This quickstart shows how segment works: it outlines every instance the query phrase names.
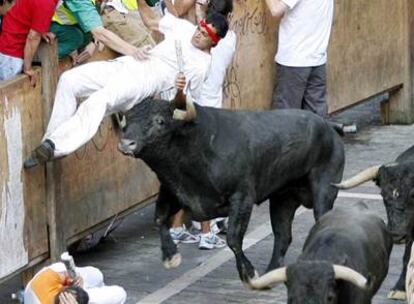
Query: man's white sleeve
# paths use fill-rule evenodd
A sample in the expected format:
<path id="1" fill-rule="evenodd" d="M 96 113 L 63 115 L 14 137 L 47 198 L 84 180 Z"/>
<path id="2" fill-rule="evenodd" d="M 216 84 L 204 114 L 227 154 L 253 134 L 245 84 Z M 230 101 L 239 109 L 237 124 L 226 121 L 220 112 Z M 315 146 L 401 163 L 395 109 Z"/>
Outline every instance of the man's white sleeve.
<path id="1" fill-rule="evenodd" d="M 160 19 L 159 26 L 159 31 L 165 35 L 165 36 L 169 36 L 174 35 L 174 36 L 183 35 L 183 32 L 186 33 L 190 32 L 193 33 L 196 27 L 188 21 L 184 19 L 178 18 L 168 12 L 166 12 L 166 14 Z"/>
<path id="2" fill-rule="evenodd" d="M 301 0 L 278 0 L 280 1 L 287 5 L 290 8 L 288 9 L 293 9 Z"/>
<path id="3" fill-rule="evenodd" d="M 190 91 L 193 101 L 195 102 L 199 100 L 200 99 L 204 83 L 206 81 L 208 74 L 208 69 L 204 69 L 203 72 L 197 73 L 197 77 L 192 77 L 189 88 L 186 88 Z"/>

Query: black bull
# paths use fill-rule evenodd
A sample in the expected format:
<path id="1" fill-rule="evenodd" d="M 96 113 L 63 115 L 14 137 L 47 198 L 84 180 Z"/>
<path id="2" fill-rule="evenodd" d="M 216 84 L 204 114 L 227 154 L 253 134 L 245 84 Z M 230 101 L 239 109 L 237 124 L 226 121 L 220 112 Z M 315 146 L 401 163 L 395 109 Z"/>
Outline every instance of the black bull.
<path id="1" fill-rule="evenodd" d="M 395 243 L 406 243 L 403 259 L 403 268 L 399 278 L 389 295 L 390 298 L 403 300 L 405 297 L 405 281 L 407 266 L 410 256 L 411 246 L 413 242 L 414 232 L 414 145 L 397 157 L 394 162 L 371 167 L 365 170 L 353 177 L 336 185 L 340 189 L 350 189 L 370 180 L 374 180 L 380 188 L 386 210 L 388 221 L 388 228 L 393 237 Z"/>
<path id="2" fill-rule="evenodd" d="M 161 183 L 155 218 L 160 227 L 161 244 L 165 268 L 177 267 L 182 259 L 169 234 L 169 218 L 183 207 L 197 222 L 220 217 L 229 216 L 227 243 L 235 255 L 238 270 L 241 280 L 248 284 L 256 274 L 254 267 L 243 253 L 242 244 L 254 204 L 270 199 L 270 214 L 274 238 L 273 254 L 268 268 L 273 269 L 280 266 L 292 238 L 291 227 L 295 211 L 301 204 L 313 209 L 316 220 L 332 208 L 338 190 L 330 184 L 341 180 L 344 163 L 344 150 L 341 138 L 323 119 L 307 111 L 295 110 L 285 110 L 258 112 L 236 111 L 200 107 L 187 103 L 187 112 L 191 114 L 191 119 L 178 113 L 167 101 L 147 99 L 126 113 L 127 125 L 119 145 L 120 152 L 142 159 L 157 175 Z"/>
<path id="3" fill-rule="evenodd" d="M 368 304 L 381 285 L 387 274 L 390 254 L 392 247 L 392 237 L 388 232 L 382 219 L 377 215 L 369 210 L 365 204 L 359 203 L 349 208 L 336 208 L 324 215 L 314 226 L 309 233 L 297 262 L 288 266 L 274 270 L 257 279 L 251 281 L 252 286 L 259 289 L 275 283 L 287 282 L 289 304 L 330 304 L 334 303 L 341 304 Z"/>

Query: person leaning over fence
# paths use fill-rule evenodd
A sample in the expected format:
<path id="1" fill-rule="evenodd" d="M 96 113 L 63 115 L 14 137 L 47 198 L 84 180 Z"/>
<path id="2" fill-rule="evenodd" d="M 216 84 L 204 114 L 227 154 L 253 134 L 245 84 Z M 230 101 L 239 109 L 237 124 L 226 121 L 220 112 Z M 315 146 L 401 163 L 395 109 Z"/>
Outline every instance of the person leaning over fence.
<path id="1" fill-rule="evenodd" d="M 94 304 L 121 304 L 125 303 L 127 296 L 125 290 L 121 287 L 115 285 L 107 286 L 104 283 L 104 278 L 102 273 L 99 269 L 90 266 L 86 267 L 76 267 L 76 271 L 80 277 L 75 281 L 71 280 L 63 263 L 56 263 L 40 270 L 28 284 L 25 289 L 24 294 L 24 304 L 85 304 L 89 303 Z"/>
<path id="2" fill-rule="evenodd" d="M 22 72 L 29 76 L 32 86 L 36 83 L 34 70 L 32 68 L 32 61 L 43 36 L 47 42 L 50 38 L 48 32 L 53 14 L 55 10 L 58 0 L 17 0 L 11 8 L 5 15 L 2 24 L 2 30 L 0 34 L 0 80 L 6 80 L 11 78 Z"/>
<path id="3" fill-rule="evenodd" d="M 137 48 L 124 40 L 114 33 L 108 30 L 104 27 L 98 10 L 95 5 L 95 0 L 63 0 L 60 4 L 53 17 L 53 21 L 51 25 L 50 31 L 55 34 L 58 42 L 58 57 L 62 58 L 69 55 L 73 58 L 75 64 L 83 62 L 90 58 L 94 53 L 99 42 L 122 55 L 133 55 L 137 52 Z M 84 47 L 83 52 L 78 55 L 77 50 Z"/>
<path id="4" fill-rule="evenodd" d="M 326 71 L 327 49 L 333 21 L 334 7 L 333 0 L 265 0 L 272 15 L 280 20 L 278 50 L 275 58 L 277 74 L 272 107 L 281 109 L 290 108 L 306 109 L 325 117 L 327 113 L 326 88 Z"/>
<path id="5" fill-rule="evenodd" d="M 226 70 L 230 64 L 236 49 L 237 37 L 234 31 L 228 30 L 226 35 L 211 52 L 212 58 L 211 67 L 207 78 L 203 85 L 202 91 L 200 97 L 194 101 L 199 105 L 212 107 L 221 108 L 223 104 L 223 86 L 226 74 Z M 222 218 L 201 222 L 201 231 L 200 235 L 193 234 L 187 230 L 184 224 L 185 216 L 184 211 L 181 210 L 173 216 L 170 231 L 170 235 L 175 243 L 199 243 L 199 248 L 209 250 L 226 246 L 226 242 L 216 235 L 222 230 L 218 226 L 225 226 L 226 218 Z M 177 15 L 188 20 L 192 20 L 190 12 L 194 11 L 198 22 L 208 14 L 213 12 L 221 14 L 228 19 L 229 15 L 233 9 L 233 0 L 212 0 L 208 1 L 204 0 L 165 0 L 168 9 Z"/>
<path id="6" fill-rule="evenodd" d="M 164 40 L 147 53 L 142 53 L 142 60 L 136 60 L 130 56 L 125 56 L 110 61 L 89 63 L 65 72 L 60 78 L 51 117 L 42 144 L 34 150 L 24 164 L 24 168 L 30 168 L 45 162 L 71 153 L 91 139 L 97 131 L 103 118 L 110 114 L 131 109 L 136 104 L 149 97 L 174 87 L 176 83 L 176 77 L 179 71 L 176 53 L 176 44 L 177 40 L 181 42 L 184 65 L 183 72 L 189 84 L 188 89 L 195 100 L 200 96 L 202 86 L 209 68 L 211 59 L 210 49 L 217 44 L 220 39 L 226 35 L 228 28 L 227 20 L 220 14 L 211 14 L 197 27 L 186 21 L 167 13 L 161 20 L 144 1 L 139 0 L 140 12 L 144 22 L 150 29 L 161 31 L 165 36 Z M 76 97 L 89 96 L 77 109 Z"/>

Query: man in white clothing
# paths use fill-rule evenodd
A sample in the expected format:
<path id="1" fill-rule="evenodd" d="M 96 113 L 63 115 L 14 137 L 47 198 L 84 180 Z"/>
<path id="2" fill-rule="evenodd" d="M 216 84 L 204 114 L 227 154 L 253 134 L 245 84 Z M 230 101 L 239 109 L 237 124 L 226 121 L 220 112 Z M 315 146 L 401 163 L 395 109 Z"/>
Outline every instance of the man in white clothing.
<path id="1" fill-rule="evenodd" d="M 307 109 L 324 117 L 327 113 L 326 90 L 326 72 L 327 50 L 333 21 L 334 7 L 333 0 L 266 0 L 266 3 L 274 17 L 281 19 L 279 30 L 278 50 L 275 58 L 277 69 L 277 75 L 272 107 L 277 108 L 292 108 Z"/>
<path id="2" fill-rule="evenodd" d="M 139 9 L 143 20 L 147 27 L 153 30 L 157 30 L 164 34 L 165 40 L 149 51 L 142 51 L 141 60 L 136 60 L 128 55 L 111 61 L 89 63 L 66 72 L 60 77 L 51 118 L 41 145 L 34 150 L 24 164 L 24 168 L 30 168 L 45 162 L 71 153 L 90 140 L 97 131 L 102 120 L 106 115 L 131 109 L 134 105 L 146 98 L 175 87 L 176 77 L 179 73 L 175 46 L 177 40 L 181 41 L 183 62 L 183 73 L 189 85 L 188 89 L 195 100 L 200 96 L 201 90 L 210 65 L 211 58 L 210 51 L 227 32 L 228 28 L 228 22 L 224 17 L 218 14 L 210 15 L 197 26 L 168 14 L 161 18 L 153 12 L 144 0 L 139 0 Z M 90 96 L 77 108 L 76 97 Z"/>
<path id="3" fill-rule="evenodd" d="M 25 289 L 24 294 L 24 304 L 42 304 L 46 303 L 69 304 L 75 303 L 78 304 L 121 304 L 125 303 L 127 296 L 125 291 L 122 287 L 116 286 L 107 286 L 104 284 L 103 275 L 99 269 L 90 266 L 86 267 L 76 267 L 76 271 L 80 278 L 74 282 L 70 279 L 63 263 L 56 263 L 40 270 L 28 284 Z"/>

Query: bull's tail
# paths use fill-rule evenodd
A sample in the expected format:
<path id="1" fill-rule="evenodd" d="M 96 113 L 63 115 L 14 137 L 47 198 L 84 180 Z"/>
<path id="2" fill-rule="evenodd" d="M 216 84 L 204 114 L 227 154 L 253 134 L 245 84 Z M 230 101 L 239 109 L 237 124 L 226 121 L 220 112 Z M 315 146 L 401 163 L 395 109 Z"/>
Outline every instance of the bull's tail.
<path id="1" fill-rule="evenodd" d="M 349 133 L 357 133 L 357 127 L 355 123 L 347 125 L 341 123 L 337 123 L 329 121 L 327 121 L 328 125 L 336 131 L 340 136 L 344 136 L 344 134 Z"/>
<path id="2" fill-rule="evenodd" d="M 345 133 L 343 128 L 344 126 L 343 124 L 331 122 L 329 121 L 327 121 L 327 124 L 333 129 L 341 136 L 344 136 Z"/>

